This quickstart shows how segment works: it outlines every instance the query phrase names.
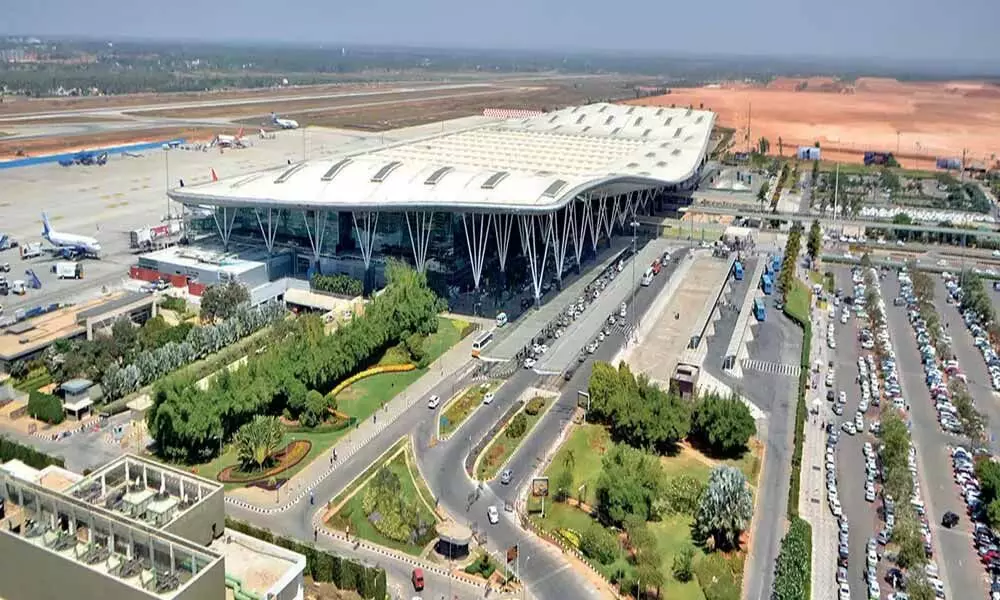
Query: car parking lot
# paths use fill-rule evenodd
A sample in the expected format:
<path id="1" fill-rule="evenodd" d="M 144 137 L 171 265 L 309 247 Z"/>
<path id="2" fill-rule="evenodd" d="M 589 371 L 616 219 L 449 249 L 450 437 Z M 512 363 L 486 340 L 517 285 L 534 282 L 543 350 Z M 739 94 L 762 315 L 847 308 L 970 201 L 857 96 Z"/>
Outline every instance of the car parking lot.
<path id="1" fill-rule="evenodd" d="M 913 326 L 903 303 L 892 302 L 887 311 L 887 323 L 895 344 L 903 394 L 910 409 L 910 425 L 918 466 L 917 473 L 921 486 L 927 519 L 935 539 L 935 555 L 938 559 L 943 592 L 947 597 L 966 598 L 984 597 L 985 593 L 985 575 L 970 541 L 971 530 L 964 503 L 956 492 L 948 448 L 957 443 L 958 438 L 942 429 L 939 412 L 935 407 L 934 398 L 941 396 L 937 377 L 943 377 L 940 366 L 925 366 L 926 357 L 930 354 L 925 345 L 922 351 L 918 341 L 927 328 Z M 907 279 L 889 273 L 883 284 L 884 298 L 896 299 L 905 288 Z M 940 525 L 945 514 L 950 512 L 961 516 L 961 522 L 951 530 Z"/>

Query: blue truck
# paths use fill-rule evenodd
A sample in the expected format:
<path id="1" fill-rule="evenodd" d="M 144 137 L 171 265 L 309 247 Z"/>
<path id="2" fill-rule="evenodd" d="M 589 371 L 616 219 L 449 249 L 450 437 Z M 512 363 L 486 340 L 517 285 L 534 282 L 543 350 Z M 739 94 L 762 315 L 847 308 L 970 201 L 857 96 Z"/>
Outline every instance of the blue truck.
<path id="1" fill-rule="evenodd" d="M 766 317 L 766 311 L 764 303 L 760 298 L 755 298 L 753 305 L 753 313 L 757 321 L 761 322 L 765 321 Z"/>
<path id="2" fill-rule="evenodd" d="M 741 282 L 744 278 L 744 267 L 740 261 L 735 261 L 733 267 L 733 271 L 734 279 Z"/>
<path id="3" fill-rule="evenodd" d="M 767 274 L 763 274 L 761 278 L 761 288 L 764 294 L 770 295 L 773 291 L 773 280 L 771 276 Z"/>

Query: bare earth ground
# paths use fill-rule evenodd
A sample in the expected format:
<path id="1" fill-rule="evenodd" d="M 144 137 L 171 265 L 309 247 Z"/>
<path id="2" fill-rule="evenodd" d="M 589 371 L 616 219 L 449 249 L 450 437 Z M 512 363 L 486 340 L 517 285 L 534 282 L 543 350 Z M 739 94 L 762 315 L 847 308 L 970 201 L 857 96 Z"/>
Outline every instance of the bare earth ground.
<path id="1" fill-rule="evenodd" d="M 109 115 L 94 115 L 80 116 L 69 115 L 65 116 L 57 116 L 47 117 L 43 119 L 36 119 L 28 118 L 22 119 L 4 120 L 2 125 L 17 126 L 33 126 L 53 124 L 82 123 L 95 123 L 118 122 L 125 121 L 125 118 Z"/>
<path id="2" fill-rule="evenodd" d="M 740 84 L 673 90 L 667 95 L 636 100 L 631 103 L 653 105 L 703 106 L 719 114 L 719 125 L 737 128 L 737 149 L 741 145 L 750 109 L 751 141 L 765 136 L 770 142 L 772 152 L 778 152 L 778 137 L 782 138 L 785 156 L 793 153 L 796 146 L 820 142 L 825 160 L 861 162 L 865 150 L 894 152 L 902 166 L 917 168 L 934 168 L 935 157 L 961 157 L 963 148 L 968 148 L 968 160 L 993 164 L 1000 149 L 1000 86 L 984 82 L 901 82 L 889 79 L 861 78 L 852 84 L 824 78 L 799 79 L 779 78 L 767 87 L 752 87 Z"/>
<path id="3" fill-rule="evenodd" d="M 239 127 L 192 128 L 170 127 L 138 130 L 110 131 L 77 135 L 44 137 L 32 139 L 17 139 L 5 141 L 0 137 L 0 160 L 18 159 L 17 152 L 22 151 L 24 156 L 36 156 L 64 152 L 68 152 L 135 143 L 158 141 L 183 137 L 189 143 L 207 142 L 218 134 L 235 134 Z"/>

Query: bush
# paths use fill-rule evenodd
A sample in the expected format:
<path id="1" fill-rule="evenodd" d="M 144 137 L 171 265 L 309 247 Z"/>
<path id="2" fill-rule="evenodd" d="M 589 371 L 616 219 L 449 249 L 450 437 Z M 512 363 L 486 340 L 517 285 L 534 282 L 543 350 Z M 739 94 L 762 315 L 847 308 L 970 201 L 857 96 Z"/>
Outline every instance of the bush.
<path id="1" fill-rule="evenodd" d="M 330 293 L 353 297 L 362 295 L 363 291 L 363 283 L 359 280 L 343 274 L 331 275 L 314 274 L 311 280 L 311 285 L 314 289 Z"/>
<path id="2" fill-rule="evenodd" d="M 660 519 L 666 516 L 680 514 L 694 516 L 701 496 L 706 487 L 705 483 L 690 475 L 683 474 L 667 478 L 663 487 L 663 493 L 661 497 L 654 500 L 652 511 Z"/>
<path id="3" fill-rule="evenodd" d="M 487 579 L 493 574 L 496 569 L 496 567 L 490 559 L 488 554 L 482 554 L 479 558 L 471 563 L 464 569 L 466 573 L 473 575 L 479 575 L 485 579 Z"/>
<path id="4" fill-rule="evenodd" d="M 675 579 L 680 582 L 687 582 L 691 580 L 693 576 L 693 559 L 695 551 L 693 547 L 689 545 L 683 548 L 674 558 L 672 566 L 672 572 Z"/>
<path id="5" fill-rule="evenodd" d="M 182 314 L 187 311 L 187 302 L 182 298 L 170 296 L 163 296 L 160 301 L 160 307 Z"/>
<path id="6" fill-rule="evenodd" d="M 811 526 L 805 521 L 797 517 L 792 520 L 787 534 L 783 537 L 775 566 L 775 576 L 772 596 L 773 600 L 808 600 L 810 595 L 811 577 Z"/>
<path id="7" fill-rule="evenodd" d="M 527 427 L 527 417 L 522 413 L 517 413 L 512 419 L 506 430 L 506 436 L 514 439 L 519 438 L 525 434 Z"/>
<path id="8" fill-rule="evenodd" d="M 4 437 L 0 437 L 0 463 L 15 459 L 20 460 L 29 466 L 39 470 L 51 465 L 56 465 L 61 467 L 65 466 L 64 459 L 48 455 L 38 451 L 30 447 L 8 439 Z"/>
<path id="9" fill-rule="evenodd" d="M 540 397 L 535 397 L 528 402 L 526 406 L 525 411 L 528 415 L 536 416 L 541 412 L 544 407 L 545 403 L 545 399 Z"/>
<path id="10" fill-rule="evenodd" d="M 596 522 L 592 522 L 582 534 L 580 544 L 580 549 L 586 556 L 603 564 L 608 564 L 612 562 L 618 553 L 619 545 L 615 535 Z"/>
<path id="11" fill-rule="evenodd" d="M 65 414 L 60 399 L 54 396 L 40 392 L 36 390 L 32 390 L 29 394 L 28 413 L 31 417 L 53 425 L 61 423 L 65 418 Z"/>

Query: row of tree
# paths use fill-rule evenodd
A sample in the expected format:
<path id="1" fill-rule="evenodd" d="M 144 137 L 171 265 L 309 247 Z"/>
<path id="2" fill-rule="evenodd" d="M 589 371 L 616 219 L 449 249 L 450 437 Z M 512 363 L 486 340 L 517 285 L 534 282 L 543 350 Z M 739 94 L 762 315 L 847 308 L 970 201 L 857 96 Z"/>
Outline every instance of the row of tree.
<path id="1" fill-rule="evenodd" d="M 190 328 L 182 341 L 169 341 L 160 346 L 138 353 L 132 362 L 125 364 L 113 362 L 107 367 L 101 380 L 106 400 L 112 401 L 130 394 L 187 364 L 213 353 L 283 318 L 287 312 L 280 303 L 267 303 L 257 307 L 241 304 L 228 314 L 227 320 L 213 324 Z"/>
<path id="2" fill-rule="evenodd" d="M 789 529 L 782 540 L 778 556 L 775 563 L 775 575 L 772 589 L 771 600 L 805 600 L 810 597 L 811 585 L 811 528 L 809 523 L 796 516 L 791 522 Z"/>
<path id="3" fill-rule="evenodd" d="M 818 259 L 822 248 L 822 230 L 818 220 L 814 220 L 810 228 L 806 250 L 811 263 L 814 269 Z"/>
<path id="4" fill-rule="evenodd" d="M 617 369 L 605 362 L 596 362 L 588 384 L 590 399 L 588 420 L 607 425 L 614 438 L 633 447 L 662 453 L 675 451 L 677 443 L 688 437 L 714 455 L 727 456 L 739 454 L 746 449 L 748 441 L 756 432 L 755 422 L 747 406 L 736 397 L 723 397 L 714 392 L 687 401 L 674 391 L 665 391 L 654 384 L 642 373 L 637 378 L 623 361 Z"/>
<path id="5" fill-rule="evenodd" d="M 777 288 L 783 299 L 787 302 L 787 297 L 795 277 L 798 258 L 801 250 L 802 227 L 800 223 L 795 223 L 791 228 L 788 235 L 784 252 L 784 259 L 777 277 Z"/>
<path id="6" fill-rule="evenodd" d="M 970 270 L 962 272 L 959 277 L 959 285 L 962 290 L 962 294 L 960 306 L 963 311 L 971 310 L 977 315 L 982 326 L 986 328 L 990 341 L 995 347 L 1000 344 L 1000 325 L 997 321 L 995 309 L 990 296 L 986 289 L 982 278 Z"/>
<path id="7" fill-rule="evenodd" d="M 362 281 L 344 274 L 328 275 L 324 275 L 317 273 L 311 279 L 311 285 L 314 289 L 335 294 L 353 297 L 360 296 L 363 292 L 363 285 Z"/>
<path id="8" fill-rule="evenodd" d="M 274 332 L 274 340 L 265 351 L 250 358 L 245 366 L 234 372 L 224 371 L 202 389 L 183 376 L 168 377 L 157 386 L 153 395 L 153 405 L 147 415 L 148 428 L 161 455 L 172 460 L 200 461 L 214 456 L 241 426 L 257 415 L 284 415 L 298 419 L 309 407 L 310 390 L 324 395 L 341 380 L 368 366 L 390 347 L 404 341 L 415 346 L 421 345 L 425 336 L 437 330 L 440 301 L 428 287 L 425 276 L 399 263 L 390 263 L 386 270 L 388 284 L 383 293 L 366 306 L 364 315 L 356 318 L 330 335 L 325 334 L 322 321 L 313 315 L 279 323 Z"/>

